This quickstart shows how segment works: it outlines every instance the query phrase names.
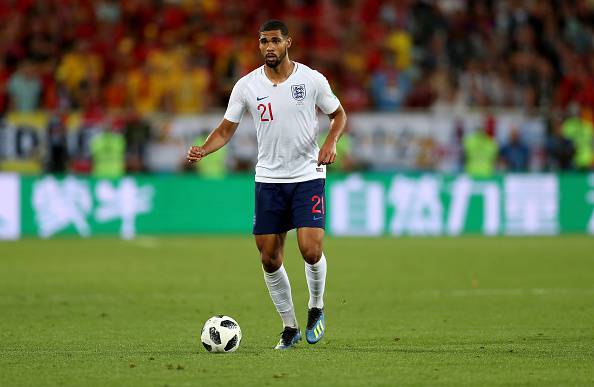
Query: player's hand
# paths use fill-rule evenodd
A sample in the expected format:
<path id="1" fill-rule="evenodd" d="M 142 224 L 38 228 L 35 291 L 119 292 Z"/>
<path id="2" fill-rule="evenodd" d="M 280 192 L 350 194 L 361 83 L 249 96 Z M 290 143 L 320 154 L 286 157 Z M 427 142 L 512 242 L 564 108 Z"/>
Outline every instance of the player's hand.
<path id="1" fill-rule="evenodd" d="M 331 164 L 335 161 L 336 157 L 336 143 L 332 141 L 326 141 L 321 148 L 319 152 L 317 166 Z"/>
<path id="2" fill-rule="evenodd" d="M 206 153 L 203 147 L 199 146 L 191 146 L 188 152 L 188 157 L 187 155 L 188 163 L 194 163 L 200 161 L 205 155 L 206 157 Z"/>

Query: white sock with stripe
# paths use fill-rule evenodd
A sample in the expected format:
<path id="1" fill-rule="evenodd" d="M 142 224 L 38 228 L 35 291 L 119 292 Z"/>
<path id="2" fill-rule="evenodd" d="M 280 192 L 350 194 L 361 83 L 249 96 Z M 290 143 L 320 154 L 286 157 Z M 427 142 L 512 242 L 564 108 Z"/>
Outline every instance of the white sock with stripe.
<path id="1" fill-rule="evenodd" d="M 316 263 L 312 265 L 305 262 L 305 272 L 310 296 L 308 304 L 308 308 L 323 308 L 324 304 L 323 299 L 324 294 L 327 266 L 325 255 L 322 253 L 321 259 Z"/>
<path id="2" fill-rule="evenodd" d="M 263 269 L 265 282 L 272 300 L 285 326 L 296 328 L 298 326 L 293 305 L 290 284 L 288 276 L 283 264 L 279 269 L 273 273 L 269 273 L 264 270 Z"/>

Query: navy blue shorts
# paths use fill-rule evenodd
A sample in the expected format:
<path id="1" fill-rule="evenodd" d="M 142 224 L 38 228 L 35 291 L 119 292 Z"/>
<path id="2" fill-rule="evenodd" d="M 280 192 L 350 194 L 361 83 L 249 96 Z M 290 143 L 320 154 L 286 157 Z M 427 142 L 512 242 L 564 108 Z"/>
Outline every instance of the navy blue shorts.
<path id="1" fill-rule="evenodd" d="M 308 181 L 295 183 L 255 183 L 255 208 L 253 234 L 277 234 L 286 232 L 291 229 L 305 227 L 325 228 L 325 179 L 316 179 Z"/>

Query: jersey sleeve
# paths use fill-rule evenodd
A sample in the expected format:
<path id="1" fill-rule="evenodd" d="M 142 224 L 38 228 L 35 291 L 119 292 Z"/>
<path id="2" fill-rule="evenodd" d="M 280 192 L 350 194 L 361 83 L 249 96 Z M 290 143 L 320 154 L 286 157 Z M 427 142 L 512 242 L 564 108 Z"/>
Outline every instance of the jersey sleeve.
<path id="1" fill-rule="evenodd" d="M 226 112 L 225 111 L 224 118 L 227 120 L 235 123 L 239 123 L 242 117 L 245 110 L 245 106 L 244 91 L 243 82 L 239 81 L 234 86 L 230 96 Z"/>
<path id="2" fill-rule="evenodd" d="M 336 111 L 340 105 L 340 101 L 337 98 L 332 91 L 328 81 L 322 74 L 316 71 L 317 91 L 316 100 L 316 104 L 320 109 L 323 113 L 328 114 L 332 113 Z"/>

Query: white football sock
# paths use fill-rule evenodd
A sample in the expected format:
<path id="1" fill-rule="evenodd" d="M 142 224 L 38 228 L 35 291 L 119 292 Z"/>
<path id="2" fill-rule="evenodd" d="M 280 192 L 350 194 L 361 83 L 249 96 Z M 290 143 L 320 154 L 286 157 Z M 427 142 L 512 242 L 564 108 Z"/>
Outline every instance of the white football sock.
<path id="1" fill-rule="evenodd" d="M 264 269 L 264 279 L 273 302 L 285 326 L 296 328 L 298 327 L 293 304 L 290 284 L 288 276 L 283 265 L 276 271 L 272 273 L 267 273 Z"/>
<path id="2" fill-rule="evenodd" d="M 325 255 L 322 253 L 321 259 L 316 263 L 312 265 L 305 262 L 305 272 L 310 296 L 308 304 L 308 308 L 323 308 L 324 305 L 323 300 L 325 285 L 327 266 Z"/>

